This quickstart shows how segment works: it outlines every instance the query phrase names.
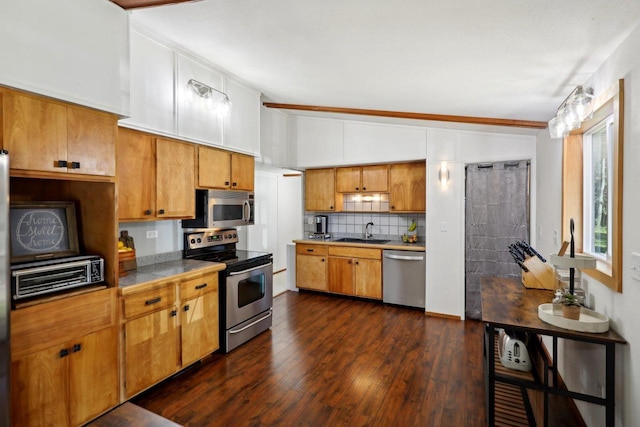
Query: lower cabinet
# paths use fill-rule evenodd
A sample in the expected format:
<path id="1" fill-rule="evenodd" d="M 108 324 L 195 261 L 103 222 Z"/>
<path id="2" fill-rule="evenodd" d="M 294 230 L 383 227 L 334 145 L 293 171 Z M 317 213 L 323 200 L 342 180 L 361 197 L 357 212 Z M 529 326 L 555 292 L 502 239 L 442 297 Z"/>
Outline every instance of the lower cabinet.
<path id="1" fill-rule="evenodd" d="M 206 356 L 219 348 L 218 300 L 218 272 L 199 273 L 195 272 L 183 275 L 170 280 L 138 285 L 132 290 L 125 289 L 123 297 L 123 323 L 124 399 L 128 399 L 175 373 L 182 368 Z"/>
<path id="2" fill-rule="evenodd" d="M 333 246 L 329 248 L 328 266 L 329 264 L 328 285 L 329 291 L 341 294 L 358 296 L 376 299 L 382 299 L 382 271 L 381 250 L 353 247 Z"/>
<path id="3" fill-rule="evenodd" d="M 296 284 L 298 288 L 324 291 L 328 291 L 327 272 L 327 246 L 311 244 L 312 245 L 302 244 L 296 244 Z"/>
<path id="4" fill-rule="evenodd" d="M 12 426 L 38 426 L 42 425 L 71 426 L 82 425 L 118 404 L 118 375 L 117 330 L 115 322 L 115 301 L 111 299 L 114 290 L 107 290 L 42 304 L 12 312 L 11 406 L 12 404 Z M 72 338 L 74 330 L 78 338 Z M 68 310 L 72 306 L 77 309 Z"/>

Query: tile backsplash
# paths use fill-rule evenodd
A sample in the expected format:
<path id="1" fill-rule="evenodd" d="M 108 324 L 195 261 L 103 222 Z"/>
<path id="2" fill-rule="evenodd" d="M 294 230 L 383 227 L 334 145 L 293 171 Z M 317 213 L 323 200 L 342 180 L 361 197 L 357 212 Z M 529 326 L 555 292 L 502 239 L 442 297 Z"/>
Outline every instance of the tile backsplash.
<path id="1" fill-rule="evenodd" d="M 424 238 L 426 233 L 425 224 L 425 213 L 405 213 L 401 214 L 381 212 L 355 212 L 330 213 L 316 213 L 328 216 L 328 225 L 329 233 L 334 237 L 362 237 L 365 225 L 369 222 L 373 222 L 373 226 L 369 228 L 374 238 L 380 238 L 392 240 L 399 240 L 403 234 L 418 234 L 420 241 L 424 242 Z M 314 212 L 305 212 L 304 221 L 304 230 L 306 235 L 312 234 L 315 231 L 313 222 Z M 408 232 L 407 229 L 413 219 L 417 224 L 417 229 L 413 232 Z"/>

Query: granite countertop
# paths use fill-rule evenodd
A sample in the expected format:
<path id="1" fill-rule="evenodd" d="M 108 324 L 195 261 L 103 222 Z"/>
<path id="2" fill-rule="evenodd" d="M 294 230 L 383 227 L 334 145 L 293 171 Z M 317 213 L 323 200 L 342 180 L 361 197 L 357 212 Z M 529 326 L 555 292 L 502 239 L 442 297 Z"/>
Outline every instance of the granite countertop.
<path id="1" fill-rule="evenodd" d="M 135 285 L 146 284 L 150 282 L 166 280 L 184 274 L 200 270 L 220 271 L 225 269 L 225 264 L 212 262 L 186 259 L 181 259 L 147 265 L 127 272 L 128 274 L 119 278 L 119 286 L 122 294 L 122 289 L 131 287 Z"/>
<path id="2" fill-rule="evenodd" d="M 423 243 L 405 243 L 400 240 L 391 240 L 385 243 L 369 243 L 347 242 L 339 242 L 332 239 L 325 240 L 315 239 L 302 239 L 293 240 L 294 243 L 329 245 L 342 246 L 359 247 L 370 248 L 394 250 L 416 251 L 421 252 L 426 252 L 426 248 Z"/>

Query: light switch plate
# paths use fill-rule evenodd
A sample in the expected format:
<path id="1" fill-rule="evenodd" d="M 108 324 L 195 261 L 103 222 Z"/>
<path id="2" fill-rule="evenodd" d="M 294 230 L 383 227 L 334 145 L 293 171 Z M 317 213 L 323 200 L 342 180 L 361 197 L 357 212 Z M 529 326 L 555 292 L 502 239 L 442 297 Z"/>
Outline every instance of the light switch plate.
<path id="1" fill-rule="evenodd" d="M 446 222 L 441 222 L 441 226 L 440 231 L 443 232 L 447 232 L 448 230 L 448 223 Z"/>
<path id="2" fill-rule="evenodd" d="M 150 230 L 146 232 L 146 237 L 147 239 L 156 238 L 158 237 L 158 233 L 157 230 Z"/>
<path id="3" fill-rule="evenodd" d="M 640 253 L 631 252 L 631 278 L 639 282 L 640 282 Z"/>

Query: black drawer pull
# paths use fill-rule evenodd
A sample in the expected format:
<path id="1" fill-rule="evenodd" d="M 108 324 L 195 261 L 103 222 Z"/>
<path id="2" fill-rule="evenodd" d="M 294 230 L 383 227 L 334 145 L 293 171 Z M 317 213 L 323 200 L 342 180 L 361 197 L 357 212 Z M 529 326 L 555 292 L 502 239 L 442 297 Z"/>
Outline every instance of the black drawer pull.
<path id="1" fill-rule="evenodd" d="M 161 215 L 165 214 L 165 210 L 164 209 L 160 209 L 159 212 L 160 216 Z"/>
<path id="2" fill-rule="evenodd" d="M 74 169 L 80 169 L 80 162 L 71 162 L 71 167 L 69 168 Z"/>
<path id="3" fill-rule="evenodd" d="M 144 215 L 151 215 L 152 213 L 152 211 L 148 209 L 144 211 Z"/>
<path id="4" fill-rule="evenodd" d="M 367 190 L 366 187 L 363 187 L 363 191 L 366 191 Z"/>
<path id="5" fill-rule="evenodd" d="M 225 181 L 225 186 L 229 186 L 230 184 L 230 182 L 229 181 Z"/>
<path id="6" fill-rule="evenodd" d="M 189 311 L 190 307 L 189 305 L 185 305 L 183 309 L 184 309 L 185 313 L 187 311 Z"/>
<path id="7" fill-rule="evenodd" d="M 236 181 L 235 183 L 234 181 L 232 184 L 233 187 L 236 187 L 237 185 Z"/>
<path id="8" fill-rule="evenodd" d="M 72 348 L 72 352 L 77 352 L 81 351 L 82 347 L 81 344 L 74 344 Z"/>
<path id="9" fill-rule="evenodd" d="M 205 288 L 208 286 L 207 283 L 205 283 L 195 286 L 196 291 L 197 290 Z"/>
<path id="10" fill-rule="evenodd" d="M 145 301 L 145 305 L 151 305 L 157 303 L 161 301 L 161 297 L 158 297 L 153 299 Z"/>
<path id="11" fill-rule="evenodd" d="M 61 358 L 65 357 L 69 355 L 69 350 L 67 349 L 63 349 L 59 351 L 60 358 Z"/>
<path id="12" fill-rule="evenodd" d="M 314 252 L 314 249 L 312 249 L 308 248 L 307 251 L 308 252 Z"/>
<path id="13" fill-rule="evenodd" d="M 176 310 L 172 310 L 170 314 L 171 317 L 175 317 L 177 315 L 177 311 Z"/>
<path id="14" fill-rule="evenodd" d="M 57 166 L 55 167 L 62 168 L 67 168 L 67 164 L 68 164 L 66 160 L 58 160 L 57 162 Z"/>

